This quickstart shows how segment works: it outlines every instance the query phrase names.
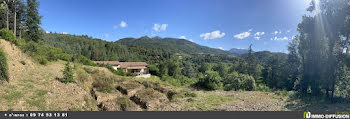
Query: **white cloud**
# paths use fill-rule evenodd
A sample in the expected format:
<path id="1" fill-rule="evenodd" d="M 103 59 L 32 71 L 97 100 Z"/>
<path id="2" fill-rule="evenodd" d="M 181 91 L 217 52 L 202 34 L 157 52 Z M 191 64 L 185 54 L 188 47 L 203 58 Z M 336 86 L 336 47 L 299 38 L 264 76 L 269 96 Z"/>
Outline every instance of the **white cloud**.
<path id="1" fill-rule="evenodd" d="M 289 38 L 287 37 L 276 37 L 269 39 L 272 40 L 279 41 L 282 40 L 289 40 Z"/>
<path id="2" fill-rule="evenodd" d="M 265 34 L 265 32 L 257 32 L 253 35 L 256 36 L 260 36 Z"/>
<path id="3" fill-rule="evenodd" d="M 261 37 L 257 36 L 253 38 L 257 39 L 255 40 L 260 40 Z"/>
<path id="4" fill-rule="evenodd" d="M 250 29 L 248 32 L 244 32 L 239 34 L 236 34 L 234 37 L 237 39 L 243 39 L 249 37 L 251 33 L 250 34 Z"/>
<path id="5" fill-rule="evenodd" d="M 281 34 L 283 32 L 279 31 L 276 31 L 272 34 L 278 35 L 276 34 Z"/>
<path id="6" fill-rule="evenodd" d="M 186 37 L 184 36 L 180 36 L 179 39 L 186 39 Z"/>
<path id="7" fill-rule="evenodd" d="M 292 31 L 291 30 L 287 30 L 288 33 Z"/>
<path id="8" fill-rule="evenodd" d="M 218 47 L 218 49 L 223 50 L 225 49 L 222 47 Z"/>
<path id="9" fill-rule="evenodd" d="M 50 31 L 46 31 L 44 32 L 48 34 L 49 32 Z"/>
<path id="10" fill-rule="evenodd" d="M 69 34 L 66 32 L 61 32 L 61 34 Z"/>
<path id="11" fill-rule="evenodd" d="M 214 31 L 210 33 L 204 33 L 199 36 L 205 39 L 203 40 L 211 39 L 215 39 L 224 37 L 226 35 L 223 31 L 222 34 L 219 30 L 215 30 L 217 31 Z"/>
<path id="12" fill-rule="evenodd" d="M 168 24 L 154 24 L 153 29 L 153 30 L 157 32 L 164 31 L 165 31 L 168 26 Z"/>
<path id="13" fill-rule="evenodd" d="M 189 41 L 194 42 L 192 39 L 189 39 Z"/>
<path id="14" fill-rule="evenodd" d="M 128 26 L 128 25 L 125 21 L 121 21 L 120 26 L 120 27 L 124 28 Z"/>

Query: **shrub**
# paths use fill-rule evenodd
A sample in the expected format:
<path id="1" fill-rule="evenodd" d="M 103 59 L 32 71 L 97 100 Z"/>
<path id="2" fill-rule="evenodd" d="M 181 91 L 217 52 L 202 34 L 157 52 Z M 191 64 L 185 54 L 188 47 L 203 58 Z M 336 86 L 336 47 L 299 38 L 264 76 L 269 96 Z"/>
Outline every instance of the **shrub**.
<path id="1" fill-rule="evenodd" d="M 96 64 L 84 56 L 82 55 L 74 55 L 73 59 L 72 59 L 74 62 L 78 62 L 84 64 L 85 65 L 96 66 Z"/>
<path id="2" fill-rule="evenodd" d="M 216 90 L 221 88 L 222 86 L 221 80 L 222 80 L 218 72 L 212 71 L 206 71 L 203 78 L 200 78 L 198 84 L 200 87 L 210 90 Z"/>
<path id="3" fill-rule="evenodd" d="M 40 64 L 45 65 L 49 62 L 48 61 L 46 57 L 42 56 L 36 56 L 35 58 Z"/>
<path id="4" fill-rule="evenodd" d="M 240 83 L 242 82 L 240 78 L 240 75 L 236 72 L 234 72 L 230 74 L 224 79 L 224 85 L 225 83 L 224 90 L 228 91 L 233 90 L 238 90 L 240 89 L 242 84 Z"/>
<path id="5" fill-rule="evenodd" d="M 4 80 L 9 81 L 8 65 L 7 62 L 6 55 L 2 48 L 0 48 L 0 80 Z"/>
<path id="6" fill-rule="evenodd" d="M 62 81 L 60 82 L 67 83 L 75 82 L 74 75 L 73 77 L 74 72 L 73 74 L 73 69 L 70 64 L 70 62 L 67 62 L 65 66 L 65 70 L 64 68 L 63 73 L 64 77 L 60 80 Z"/>
<path id="7" fill-rule="evenodd" d="M 15 36 L 13 32 L 7 29 L 1 29 L 0 32 L 0 37 L 3 39 L 10 41 L 12 43 L 17 45 L 17 41 Z"/>
<path id="8" fill-rule="evenodd" d="M 267 85 L 263 84 L 259 84 L 256 86 L 256 90 L 261 91 L 271 91 L 271 90 Z"/>
<path id="9" fill-rule="evenodd" d="M 242 88 L 242 89 L 250 91 L 255 90 L 256 86 L 255 81 L 253 77 L 245 74 L 243 74 L 241 75 L 242 79 L 242 86 L 241 84 Z"/>

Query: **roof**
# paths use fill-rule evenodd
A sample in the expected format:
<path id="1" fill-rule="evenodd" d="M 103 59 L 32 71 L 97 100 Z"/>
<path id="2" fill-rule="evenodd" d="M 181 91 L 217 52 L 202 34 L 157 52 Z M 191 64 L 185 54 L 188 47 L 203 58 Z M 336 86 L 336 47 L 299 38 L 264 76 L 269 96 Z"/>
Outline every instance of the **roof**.
<path id="1" fill-rule="evenodd" d="M 119 62 L 120 67 L 123 68 L 128 68 L 128 69 L 132 67 L 134 67 L 134 70 L 136 67 L 140 67 L 137 69 L 144 67 L 145 68 L 148 64 L 144 62 Z"/>
<path id="2" fill-rule="evenodd" d="M 132 69 L 142 69 L 147 67 L 145 66 L 149 65 L 145 62 L 127 62 L 111 61 L 94 61 L 95 63 L 100 64 L 109 64 L 113 66 L 118 66 L 119 64 L 121 68 Z"/>
<path id="3" fill-rule="evenodd" d="M 94 63 L 101 64 L 109 64 L 113 66 L 119 65 L 121 63 L 118 61 L 93 61 Z"/>

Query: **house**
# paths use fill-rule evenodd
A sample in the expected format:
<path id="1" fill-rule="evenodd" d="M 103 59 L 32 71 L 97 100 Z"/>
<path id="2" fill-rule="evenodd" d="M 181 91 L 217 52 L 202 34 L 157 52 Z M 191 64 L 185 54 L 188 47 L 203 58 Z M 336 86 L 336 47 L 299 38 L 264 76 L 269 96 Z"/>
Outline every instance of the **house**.
<path id="1" fill-rule="evenodd" d="M 99 64 L 108 64 L 112 66 L 115 70 L 121 69 L 125 72 L 129 72 L 134 74 L 134 76 L 139 77 L 149 78 L 151 75 L 149 74 L 147 66 L 148 64 L 144 62 L 127 62 L 111 61 L 94 61 L 94 63 Z"/>

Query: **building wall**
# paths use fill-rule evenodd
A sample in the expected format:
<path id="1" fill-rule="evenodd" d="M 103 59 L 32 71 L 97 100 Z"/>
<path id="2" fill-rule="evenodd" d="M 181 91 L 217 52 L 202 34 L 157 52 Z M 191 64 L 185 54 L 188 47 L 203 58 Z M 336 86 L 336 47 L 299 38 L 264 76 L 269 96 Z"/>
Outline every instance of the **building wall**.
<path id="1" fill-rule="evenodd" d="M 114 70 L 118 70 L 118 66 L 112 66 Z"/>

